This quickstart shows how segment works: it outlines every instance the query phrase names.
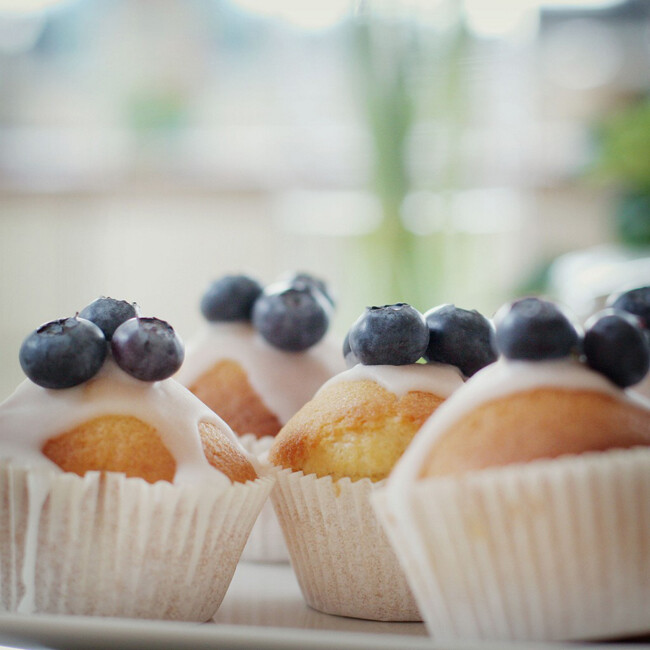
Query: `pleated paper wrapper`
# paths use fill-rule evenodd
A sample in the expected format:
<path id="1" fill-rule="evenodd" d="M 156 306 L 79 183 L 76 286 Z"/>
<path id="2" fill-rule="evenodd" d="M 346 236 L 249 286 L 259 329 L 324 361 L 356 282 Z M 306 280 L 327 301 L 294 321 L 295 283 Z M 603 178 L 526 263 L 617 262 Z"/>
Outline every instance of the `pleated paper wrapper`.
<path id="1" fill-rule="evenodd" d="M 416 479 L 404 495 L 390 494 L 391 486 L 376 493 L 372 501 L 398 552 L 430 634 L 437 640 L 502 640 L 531 641 L 612 639 L 650 633 L 650 449 L 640 448 L 586 454 L 473 473 L 460 477 Z"/>
<path id="2" fill-rule="evenodd" d="M 289 553 L 276 514 L 269 499 L 262 508 L 249 537 L 241 557 L 242 561 L 269 563 L 289 563 Z M 252 434 L 246 434 L 238 438 L 242 446 L 267 468 L 271 468 L 266 459 L 269 450 L 275 438 L 271 436 L 266 436 L 259 438 Z"/>
<path id="3" fill-rule="evenodd" d="M 294 571 L 307 604 L 317 610 L 330 614 L 381 621 L 420 621 L 421 617 L 398 561 L 370 505 L 369 496 L 376 486 L 368 479 L 353 482 L 348 479 L 333 480 L 329 477 L 318 478 L 313 474 L 304 476 L 302 472 L 283 470 L 277 474 L 277 481 L 271 497 L 286 539 Z"/>
<path id="4" fill-rule="evenodd" d="M 24 469 L 3 460 L 0 464 L 0 610 L 17 613 L 41 613 L 205 621 L 214 615 L 224 596 L 251 528 L 273 485 L 273 478 L 265 477 L 243 484 L 237 483 L 223 489 L 208 485 L 178 486 L 162 481 L 152 484 L 116 473 L 89 472 L 84 477 L 40 468 Z"/>

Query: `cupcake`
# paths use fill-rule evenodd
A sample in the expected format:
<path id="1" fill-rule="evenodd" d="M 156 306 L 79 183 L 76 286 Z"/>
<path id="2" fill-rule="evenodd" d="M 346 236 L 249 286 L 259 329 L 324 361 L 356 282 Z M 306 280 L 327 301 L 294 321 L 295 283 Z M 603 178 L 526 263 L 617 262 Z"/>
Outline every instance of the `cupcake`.
<path id="1" fill-rule="evenodd" d="M 227 589 L 251 527 L 271 489 L 272 479 L 263 477 L 226 424 L 171 376 L 182 362 L 183 346 L 170 325 L 157 319 L 114 315 L 115 300 L 99 299 L 106 303 L 95 308 L 112 323 L 110 328 L 78 316 L 48 323 L 28 336 L 21 349 L 20 362 L 28 377 L 0 407 L 0 607 L 7 612 L 91 615 L 205 621 L 214 615 Z"/>
<path id="2" fill-rule="evenodd" d="M 506 306 L 497 317 L 495 343 L 503 357 L 471 378 L 427 420 L 383 487 L 374 497 L 374 505 L 403 565 L 429 632 L 438 640 L 546 641 L 613 638 L 650 631 L 648 533 L 650 529 L 650 403 L 624 390 L 648 369 L 648 348 L 635 320 L 622 312 L 608 310 L 587 323 L 585 335 L 558 306 L 532 297 Z"/>
<path id="3" fill-rule="evenodd" d="M 269 461 L 281 468 L 272 500 L 285 535 L 291 558 L 305 600 L 313 608 L 330 614 L 384 621 L 421 621 L 417 607 L 399 564 L 370 506 L 370 496 L 383 482 L 422 424 L 463 381 L 462 373 L 446 357 L 445 362 L 415 363 L 432 352 L 430 332 L 424 317 L 408 304 L 368 308 L 350 330 L 345 348 L 347 359 L 357 364 L 333 378 L 282 428 L 269 451 Z M 478 347 L 477 356 L 484 356 L 479 343 L 472 344 L 468 336 L 463 354 Z M 489 323 L 475 312 L 472 323 L 478 320 L 483 329 L 489 330 Z M 438 321 L 452 322 L 453 318 L 439 316 Z"/>
<path id="4" fill-rule="evenodd" d="M 339 351 L 326 336 L 335 302 L 323 281 L 301 272 L 264 288 L 256 280 L 244 275 L 225 276 L 212 284 L 202 298 L 201 310 L 207 322 L 205 327 L 189 345 L 187 356 L 176 378 L 228 423 L 246 449 L 262 460 L 280 429 L 315 393 L 322 384 L 345 367 Z M 257 561 L 288 561 L 287 550 L 270 504 L 262 512 L 243 555 L 243 559 Z"/>

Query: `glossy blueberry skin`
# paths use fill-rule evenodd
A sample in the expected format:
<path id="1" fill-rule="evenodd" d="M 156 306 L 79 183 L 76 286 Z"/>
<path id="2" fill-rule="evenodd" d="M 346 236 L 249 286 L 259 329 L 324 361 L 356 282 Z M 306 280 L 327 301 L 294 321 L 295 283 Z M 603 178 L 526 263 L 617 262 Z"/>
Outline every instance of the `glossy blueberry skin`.
<path id="1" fill-rule="evenodd" d="M 310 274 L 305 272 L 295 272 L 297 273 L 292 273 L 283 278 L 284 281 L 291 286 L 299 289 L 308 288 L 314 291 L 319 291 L 321 295 L 325 298 L 333 309 L 335 306 L 335 301 L 331 292 L 325 281 Z"/>
<path id="2" fill-rule="evenodd" d="M 262 292 L 262 287 L 258 281 L 246 275 L 227 275 L 213 282 L 202 297 L 200 306 L 203 316 L 210 322 L 250 321 L 253 304 Z"/>
<path id="3" fill-rule="evenodd" d="M 537 298 L 523 298 L 505 306 L 495 315 L 496 328 L 493 343 L 497 352 L 510 359 L 529 360 L 542 360 L 557 359 L 569 356 L 579 351 L 581 342 L 581 332 L 569 316 L 555 303 Z"/>
<path id="4" fill-rule="evenodd" d="M 583 348 L 587 363 L 593 369 L 604 375 L 619 387 L 623 388 L 637 384 L 644 378 L 650 367 L 650 349 L 644 332 L 637 317 L 623 311 L 612 309 L 604 309 L 587 321 Z"/>
<path id="5" fill-rule="evenodd" d="M 52 389 L 61 389 L 73 387 L 90 379 L 100 370 L 107 354 L 108 346 L 102 330 L 98 326 L 86 319 L 75 317 L 48 322 L 33 332 L 24 340 L 19 353 L 20 364 L 27 377 L 41 387 Z"/>
<path id="6" fill-rule="evenodd" d="M 351 368 L 359 363 L 359 360 L 353 352 L 352 352 L 349 341 L 349 331 L 345 337 L 343 343 L 343 354 L 347 368 Z"/>
<path id="7" fill-rule="evenodd" d="M 256 301 L 253 307 L 252 318 L 253 326 L 268 343 L 279 349 L 290 352 L 300 352 L 312 347 L 324 337 L 329 325 L 328 307 L 324 298 L 307 287 L 300 288 L 280 285 L 277 291 L 264 292 Z"/>
<path id="8" fill-rule="evenodd" d="M 181 340 L 169 324 L 157 318 L 135 318 L 127 321 L 118 327 L 113 336 L 111 343 L 111 349 L 117 365 L 128 374 L 142 381 L 154 382 L 163 380 L 173 375 L 181 367 L 184 357 L 184 347 Z"/>
<path id="9" fill-rule="evenodd" d="M 429 330 L 429 343 L 424 357 L 427 361 L 455 365 L 465 377 L 469 377 L 485 366 L 496 361 L 497 357 L 491 343 L 494 328 L 490 321 L 477 311 L 460 309 L 451 304 L 445 304 L 427 311 L 424 316 Z"/>
<path id="10" fill-rule="evenodd" d="M 405 365 L 417 362 L 425 354 L 429 340 L 429 331 L 423 315 L 410 305 L 402 303 L 391 305 L 367 307 L 364 312 L 351 327 L 349 333 L 349 344 L 352 352 L 363 365 Z"/>
<path id="11" fill-rule="evenodd" d="M 647 329 L 650 329 L 650 286 L 646 286 L 637 288 L 610 296 L 607 302 L 608 306 L 615 309 L 627 312 L 639 317 L 641 320 L 641 325 Z"/>
<path id="12" fill-rule="evenodd" d="M 88 320 L 96 324 L 102 330 L 107 341 L 110 341 L 116 328 L 127 320 L 135 317 L 139 315 L 140 310 L 137 304 L 115 299 L 108 297 L 100 297 L 82 309 L 79 316 Z"/>

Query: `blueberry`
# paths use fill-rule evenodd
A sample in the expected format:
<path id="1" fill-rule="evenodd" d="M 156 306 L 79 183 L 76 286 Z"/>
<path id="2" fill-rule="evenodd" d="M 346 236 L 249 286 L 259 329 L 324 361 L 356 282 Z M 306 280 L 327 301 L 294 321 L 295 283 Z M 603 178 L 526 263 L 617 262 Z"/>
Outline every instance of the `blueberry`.
<path id="1" fill-rule="evenodd" d="M 22 344 L 19 355 L 21 367 L 29 379 L 43 388 L 58 389 L 69 388 L 85 382 L 94 376 L 101 368 L 107 353 L 108 347 L 103 332 L 98 326 L 86 319 L 75 317 L 48 322 L 30 334 Z"/>
<path id="2" fill-rule="evenodd" d="M 283 277 L 282 280 L 293 287 L 300 289 L 304 288 L 308 288 L 314 291 L 319 291 L 325 298 L 332 308 L 335 307 L 335 301 L 325 281 L 308 273 L 302 272 L 296 272 Z"/>
<path id="3" fill-rule="evenodd" d="M 328 309 L 324 303 L 324 298 L 306 287 L 300 288 L 280 285 L 277 291 L 267 289 L 254 304 L 252 316 L 253 325 L 265 340 L 276 348 L 287 351 L 296 352 L 305 350 L 319 342 L 325 334 L 329 325 Z"/>
<path id="4" fill-rule="evenodd" d="M 135 318 L 127 321 L 118 327 L 113 336 L 111 343 L 111 347 L 114 359 L 120 368 L 137 379 L 144 381 L 157 381 L 165 379 L 174 374 L 180 367 L 184 358 L 184 350 L 182 342 L 171 326 L 166 322 L 156 318 Z"/>
<path id="5" fill-rule="evenodd" d="M 637 317 L 617 309 L 605 309 L 587 320 L 584 341 L 584 353 L 589 366 L 607 377 L 618 386 L 623 388 L 634 385 L 642 380 L 650 368 L 650 352 L 645 335 Z"/>
<path id="6" fill-rule="evenodd" d="M 403 365 L 415 363 L 425 354 L 429 340 L 429 332 L 423 315 L 410 305 L 403 303 L 389 305 L 368 307 L 352 326 L 349 332 L 349 342 L 351 350 L 363 365 Z"/>
<path id="7" fill-rule="evenodd" d="M 358 364 L 359 361 L 355 354 L 352 352 L 349 341 L 349 331 L 345 337 L 343 343 L 343 354 L 347 367 L 350 368 Z"/>
<path id="8" fill-rule="evenodd" d="M 78 315 L 96 324 L 103 332 L 106 340 L 110 341 L 114 332 L 120 324 L 131 318 L 138 316 L 140 312 L 139 308 L 137 304 L 115 299 L 108 297 L 100 297 L 85 307 Z"/>
<path id="9" fill-rule="evenodd" d="M 580 342 L 580 332 L 570 317 L 557 305 L 549 301 L 536 298 L 524 298 L 513 302 L 503 307 L 496 315 L 496 332 L 494 338 L 495 349 L 509 359 L 538 360 L 563 358 L 579 350 Z"/>
<path id="10" fill-rule="evenodd" d="M 491 342 L 494 328 L 489 320 L 475 310 L 470 311 L 458 308 L 451 304 L 446 304 L 434 308 L 426 312 L 424 316 L 429 330 L 429 343 L 424 357 L 428 361 L 455 365 L 466 377 L 470 377 L 483 367 L 497 360 L 497 356 L 492 347 Z"/>
<path id="11" fill-rule="evenodd" d="M 250 321 L 253 304 L 262 292 L 262 287 L 258 281 L 246 275 L 227 275 L 213 282 L 203 296 L 201 302 L 201 312 L 207 320 L 212 322 L 219 321 Z"/>
<path id="12" fill-rule="evenodd" d="M 630 313 L 640 317 L 643 328 L 650 329 L 650 286 L 644 286 L 620 293 L 614 294 L 607 300 L 607 306 Z"/>

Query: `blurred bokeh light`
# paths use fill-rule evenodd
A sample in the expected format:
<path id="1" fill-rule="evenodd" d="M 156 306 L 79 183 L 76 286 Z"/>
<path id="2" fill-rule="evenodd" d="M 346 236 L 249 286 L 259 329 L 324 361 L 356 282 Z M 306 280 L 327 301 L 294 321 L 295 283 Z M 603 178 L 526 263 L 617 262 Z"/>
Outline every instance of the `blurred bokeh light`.
<path id="1" fill-rule="evenodd" d="M 100 294 L 138 301 L 146 313 L 168 319 L 186 339 L 199 327 L 199 295 L 210 280 L 226 272 L 247 271 L 267 283 L 290 268 L 308 270 L 328 278 L 340 300 L 334 330 L 341 337 L 365 305 L 409 300 L 422 311 L 444 301 L 490 313 L 518 292 L 554 291 L 577 301 L 604 289 L 592 281 L 599 273 L 576 273 L 576 264 L 549 265 L 562 255 L 599 246 L 604 260 L 622 244 L 616 230 L 616 199 L 624 184 L 591 182 L 586 173 L 594 157 L 594 129 L 606 116 L 643 101 L 650 86 L 648 39 L 650 8 L 643 0 L 550 2 L 535 0 L 135 0 L 0 0 L 0 300 L 2 307 L 0 398 L 22 378 L 16 356 L 22 338 L 41 322 L 76 312 Z M 627 241 L 624 259 L 645 258 L 643 246 L 629 254 Z"/>

